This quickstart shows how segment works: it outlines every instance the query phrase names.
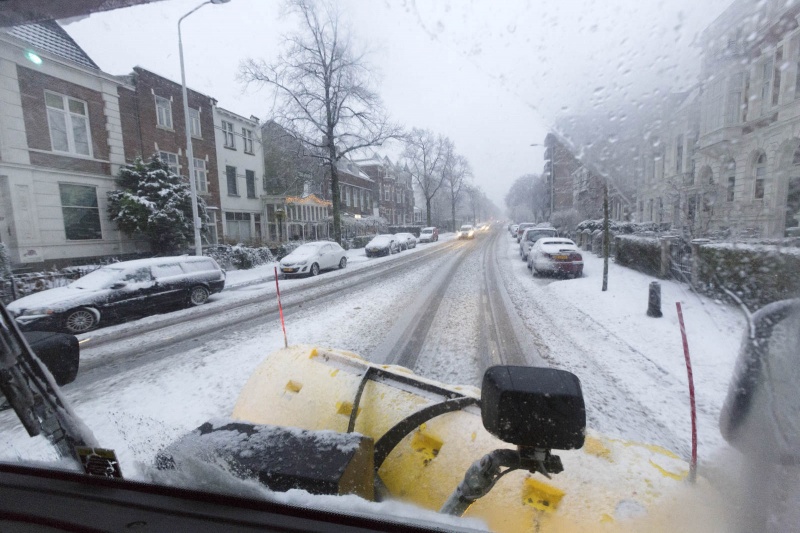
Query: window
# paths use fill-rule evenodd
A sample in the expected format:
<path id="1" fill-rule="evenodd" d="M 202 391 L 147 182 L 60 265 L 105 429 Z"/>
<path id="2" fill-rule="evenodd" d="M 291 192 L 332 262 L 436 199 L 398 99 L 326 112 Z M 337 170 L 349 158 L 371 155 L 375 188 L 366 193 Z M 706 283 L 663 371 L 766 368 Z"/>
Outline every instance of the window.
<path id="1" fill-rule="evenodd" d="M 712 82 L 708 85 L 706 99 L 704 122 L 704 132 L 710 132 L 716 130 L 722 126 L 723 114 L 725 110 L 723 106 L 723 80 L 719 79 Z"/>
<path id="2" fill-rule="evenodd" d="M 255 179 L 255 172 L 251 170 L 245 170 L 246 183 L 247 195 L 248 198 L 256 198 Z"/>
<path id="3" fill-rule="evenodd" d="M 189 108 L 190 130 L 192 136 L 198 138 L 202 138 L 201 132 L 201 128 L 200 113 L 199 109 Z"/>
<path id="4" fill-rule="evenodd" d="M 224 142 L 224 147 L 232 149 L 236 149 L 234 130 L 234 125 L 231 123 L 226 121 L 222 121 L 223 138 Z"/>
<path id="5" fill-rule="evenodd" d="M 161 161 L 167 164 L 170 172 L 174 174 L 179 175 L 179 162 L 177 154 L 162 151 L 158 153 Z"/>
<path id="6" fill-rule="evenodd" d="M 678 135 L 676 139 L 676 173 L 680 174 L 683 169 L 683 145 L 684 139 L 683 135 Z"/>
<path id="7" fill-rule="evenodd" d="M 261 242 L 263 241 L 262 231 L 261 214 L 254 214 L 254 222 L 255 236 L 258 241 Z"/>
<path id="8" fill-rule="evenodd" d="M 228 194 L 230 196 L 239 196 L 238 192 L 236 171 L 236 167 L 230 166 L 226 166 L 226 174 Z"/>
<path id="9" fill-rule="evenodd" d="M 102 238 L 99 211 L 95 187 L 66 184 L 59 184 L 61 204 L 65 230 L 66 240 L 85 240 Z"/>
<path id="10" fill-rule="evenodd" d="M 194 169 L 195 183 L 197 192 L 202 193 L 208 193 L 207 182 L 207 176 L 206 161 L 203 159 L 194 158 Z"/>
<path id="11" fill-rule="evenodd" d="M 87 103 L 57 93 L 45 92 L 45 97 L 52 150 L 92 157 L 87 107 Z"/>
<path id="12" fill-rule="evenodd" d="M 349 208 L 351 205 L 351 190 L 349 187 L 345 187 L 346 199 L 346 204 Z"/>
<path id="13" fill-rule="evenodd" d="M 766 157 L 763 153 L 759 155 L 756 163 L 755 178 L 755 186 L 754 197 L 757 199 L 764 199 L 764 192 L 766 173 Z"/>
<path id="14" fill-rule="evenodd" d="M 775 55 L 773 75 L 772 105 L 773 106 L 778 105 L 780 96 L 781 74 L 781 66 L 783 62 L 783 47 L 779 46 L 776 51 Z"/>
<path id="15" fill-rule="evenodd" d="M 648 208 L 649 220 L 652 221 L 654 220 L 654 203 L 653 199 L 649 199 L 651 200 L 648 200 Z"/>
<path id="16" fill-rule="evenodd" d="M 157 126 L 169 129 L 173 129 L 171 107 L 171 101 L 166 98 L 155 96 L 156 111 L 157 119 Z"/>
<path id="17" fill-rule="evenodd" d="M 384 200 L 388 202 L 391 198 L 391 193 L 388 187 L 385 187 L 384 190 Z"/>
<path id="18" fill-rule="evenodd" d="M 732 75 L 729 81 L 725 122 L 728 125 L 738 124 L 742 119 L 743 94 L 744 82 L 744 73 L 737 73 Z"/>
<path id="19" fill-rule="evenodd" d="M 735 198 L 735 176 L 732 175 L 728 177 L 727 196 L 727 202 L 733 202 Z"/>
<path id="20" fill-rule="evenodd" d="M 772 103 L 772 85 L 773 63 L 772 57 L 771 59 L 766 60 L 762 66 L 762 78 L 761 101 L 761 110 L 763 116 L 770 108 Z"/>
<path id="21" fill-rule="evenodd" d="M 252 154 L 254 153 L 253 144 L 253 131 L 242 127 L 242 133 L 244 146 L 243 150 L 245 153 Z"/>
<path id="22" fill-rule="evenodd" d="M 206 233 L 205 237 L 206 241 L 210 244 L 218 244 L 217 223 L 216 212 L 212 211 L 206 211 L 207 219 L 205 222 Z"/>
<path id="23" fill-rule="evenodd" d="M 237 240 L 239 242 L 247 242 L 251 240 L 251 236 L 250 213 L 236 212 L 225 212 L 227 237 Z"/>

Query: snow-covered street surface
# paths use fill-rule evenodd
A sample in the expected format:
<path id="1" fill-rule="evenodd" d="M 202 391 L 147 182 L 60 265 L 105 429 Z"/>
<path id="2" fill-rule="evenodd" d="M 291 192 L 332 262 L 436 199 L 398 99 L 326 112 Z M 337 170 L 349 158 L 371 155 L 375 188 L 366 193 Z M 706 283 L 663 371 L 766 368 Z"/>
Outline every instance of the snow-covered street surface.
<path id="1" fill-rule="evenodd" d="M 586 252 L 583 279 L 533 278 L 518 254 L 516 243 L 505 230 L 496 229 L 468 241 L 444 240 L 387 258 L 359 261 L 355 250 L 347 268 L 310 279 L 280 281 L 289 342 L 330 346 L 353 351 L 373 361 L 406 365 L 421 375 L 448 382 L 479 386 L 484 369 L 493 364 L 550 365 L 575 372 L 583 383 L 590 427 L 608 435 L 661 445 L 689 459 L 690 431 L 687 380 L 674 302 L 682 302 L 697 389 L 701 465 L 725 446 L 717 429 L 717 419 L 745 323 L 737 309 L 703 298 L 677 282 L 662 281 L 663 319 L 646 317 L 648 276 L 611 264 L 608 292 L 601 292 L 602 261 Z M 83 335 L 81 370 L 76 381 L 64 388 L 65 394 L 104 446 L 116 449 L 127 476 L 136 478 L 140 463 L 150 464 L 157 450 L 209 419 L 228 416 L 243 384 L 265 355 L 283 346 L 273 280 L 265 268 L 261 281 L 256 273 L 229 276 L 229 288 L 200 308 L 161 315 Z M 48 459 L 54 457 L 44 439 L 29 439 L 11 411 L 0 413 L 0 454 L 5 459 Z"/>

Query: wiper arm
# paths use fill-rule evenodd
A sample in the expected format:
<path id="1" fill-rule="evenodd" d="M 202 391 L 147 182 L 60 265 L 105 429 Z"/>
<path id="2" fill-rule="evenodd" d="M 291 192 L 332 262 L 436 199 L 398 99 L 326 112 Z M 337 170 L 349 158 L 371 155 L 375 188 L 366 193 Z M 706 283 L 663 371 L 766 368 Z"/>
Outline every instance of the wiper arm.
<path id="1" fill-rule="evenodd" d="M 60 456 L 74 460 L 83 468 L 75 446 L 97 446 L 96 441 L 90 430 L 79 420 L 55 383 L 50 373 L 31 349 L 4 304 L 0 301 L 0 390 L 17 415 L 30 436 L 43 435 L 54 445 Z"/>

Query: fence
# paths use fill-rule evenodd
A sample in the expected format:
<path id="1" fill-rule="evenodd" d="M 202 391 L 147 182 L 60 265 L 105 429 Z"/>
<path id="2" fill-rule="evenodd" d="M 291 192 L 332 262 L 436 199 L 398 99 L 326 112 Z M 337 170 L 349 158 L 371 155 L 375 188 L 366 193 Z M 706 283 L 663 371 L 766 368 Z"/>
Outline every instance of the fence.
<path id="1" fill-rule="evenodd" d="M 73 281 L 101 267 L 101 265 L 90 265 L 92 266 L 72 267 L 60 271 L 17 274 L 0 279 L 0 298 L 6 304 L 16 299 L 49 289 L 66 286 Z"/>

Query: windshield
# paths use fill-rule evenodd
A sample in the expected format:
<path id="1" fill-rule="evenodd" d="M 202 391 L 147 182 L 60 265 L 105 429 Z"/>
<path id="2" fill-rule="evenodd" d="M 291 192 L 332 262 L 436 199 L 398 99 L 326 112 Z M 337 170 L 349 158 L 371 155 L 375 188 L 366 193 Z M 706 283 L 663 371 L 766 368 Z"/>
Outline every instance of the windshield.
<path id="1" fill-rule="evenodd" d="M 367 482 L 327 489 L 346 517 L 361 510 L 357 498 L 379 506 L 377 514 L 417 516 L 399 503 L 437 515 L 473 463 L 496 449 L 522 449 L 518 464 L 463 514 L 490 531 L 590 531 L 599 523 L 632 531 L 707 530 L 792 531 L 800 508 L 800 470 L 769 468 L 730 453 L 718 421 L 743 336 L 752 334 L 748 318 L 770 303 L 800 296 L 800 3 L 793 0 L 521 1 L 496 2 L 325 0 L 127 0 L 123 2 L 0 2 L 0 296 L 24 331 L 65 333 L 79 339 L 80 360 L 62 392 L 102 447 L 115 449 L 124 477 L 214 492 L 229 478 L 280 493 L 279 500 L 317 509 L 325 506 L 305 484 L 300 495 L 275 488 L 276 472 L 257 480 L 222 460 L 202 458 L 172 476 L 152 467 L 158 454 L 207 422 L 230 418 L 246 424 L 322 432 L 314 445 L 330 454 L 351 450 L 356 433 L 385 462 Z M 390 429 L 429 404 L 480 395 L 487 369 L 499 366 L 560 369 L 577 375 L 585 404 L 585 446 L 551 451 L 505 440 L 485 429 L 478 404 L 416 422 L 388 452 Z M 0 410 L 0 462 L 55 462 L 58 457 L 42 438 L 30 438 L 12 409 Z M 146 261 L 145 282 L 105 291 L 123 275 L 116 262 L 197 255 L 212 257 L 224 273 L 189 267 L 168 276 Z M 296 468 L 315 463 L 299 445 L 282 452 Z M 522 409 L 529 422 L 546 419 L 543 404 Z M 556 462 L 559 456 L 565 471 L 545 477 Z M 564 246 L 569 260 L 547 259 Z"/>
<path id="2" fill-rule="evenodd" d="M 102 268 L 84 276 L 69 285 L 73 288 L 91 290 L 98 290 L 108 288 L 116 282 L 121 280 L 123 275 L 123 269 L 107 268 Z"/>

